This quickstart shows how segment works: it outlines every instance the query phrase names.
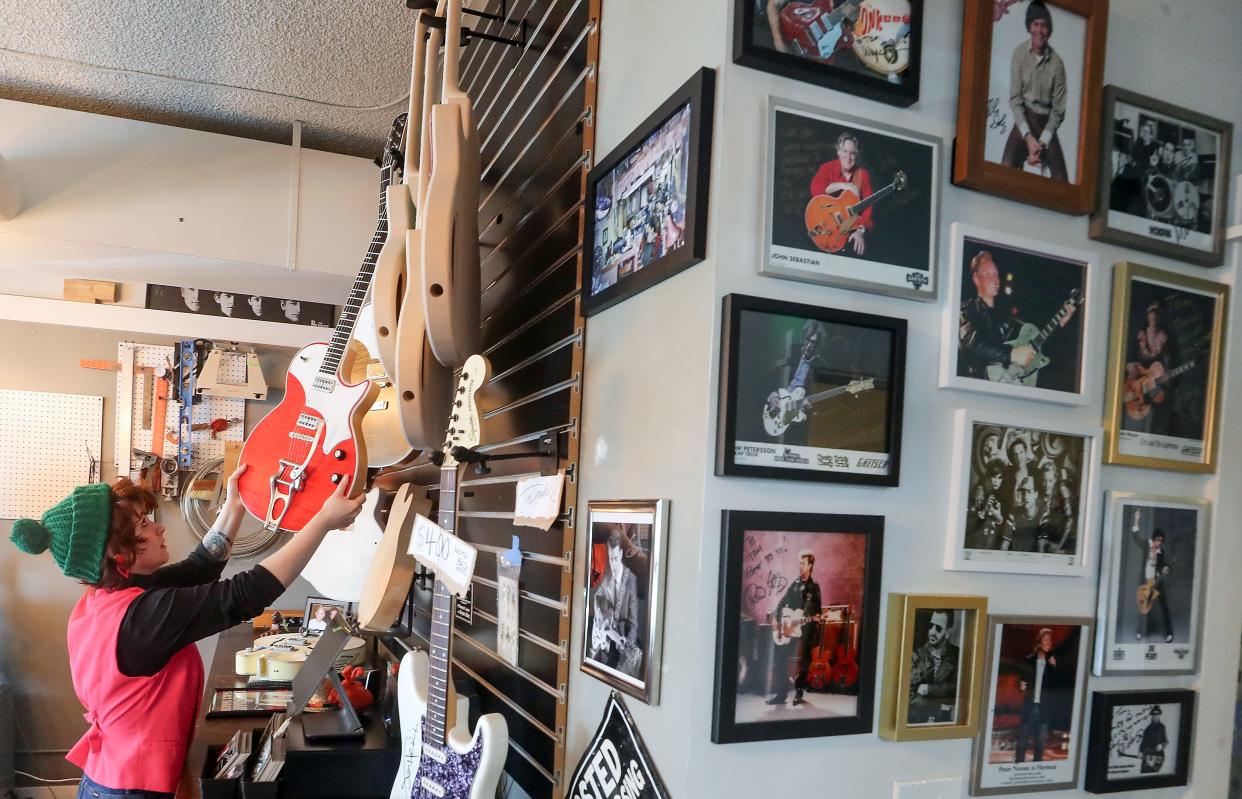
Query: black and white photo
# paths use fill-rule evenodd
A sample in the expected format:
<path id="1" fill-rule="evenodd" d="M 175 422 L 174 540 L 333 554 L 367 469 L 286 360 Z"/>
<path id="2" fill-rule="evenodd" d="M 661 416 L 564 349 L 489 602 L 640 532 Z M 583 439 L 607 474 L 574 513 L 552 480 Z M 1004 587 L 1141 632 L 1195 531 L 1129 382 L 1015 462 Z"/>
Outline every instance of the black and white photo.
<path id="1" fill-rule="evenodd" d="M 657 704 L 662 618 L 663 564 L 669 504 L 667 500 L 628 500 L 624 501 L 593 501 L 589 503 L 590 538 L 585 590 L 587 613 L 582 645 L 582 669 L 618 689 L 650 704 Z"/>
<path id="2" fill-rule="evenodd" d="M 762 274 L 930 301 L 937 297 L 937 240 L 942 141 L 932 136 L 772 98 L 768 106 L 766 196 Z"/>
<path id="3" fill-rule="evenodd" d="M 720 412 L 718 417 L 717 474 L 895 485 L 899 477 L 905 334 L 905 320 L 730 294 L 724 298 Z"/>
<path id="4" fill-rule="evenodd" d="M 1092 494 L 1098 457 L 1097 430 L 1078 426 L 1055 425 L 1035 426 L 1025 415 L 1009 419 L 958 410 L 958 484 L 950 510 L 951 528 L 945 566 L 952 569 L 1074 575 L 1085 573 L 1093 505 Z"/>
<path id="5" fill-rule="evenodd" d="M 1195 691 L 1176 690 L 1104 691 L 1092 694 L 1091 735 L 1087 757 L 1086 788 L 1091 793 L 1107 793 L 1183 785 L 1187 784 L 1195 698 Z"/>
<path id="6" fill-rule="evenodd" d="M 320 327 L 332 327 L 335 323 L 335 307 L 331 304 L 195 288 L 147 284 L 145 307 L 149 309 L 231 318 L 299 324 Z"/>
<path id="7" fill-rule="evenodd" d="M 944 313 L 940 386 L 1057 403 L 1078 404 L 1088 402 L 1088 299 L 1094 263 L 1092 254 L 1047 243 L 955 223 L 951 230 L 949 291 L 957 292 Z"/>
<path id="8" fill-rule="evenodd" d="M 1196 673 L 1201 652 L 1201 622 L 1210 510 L 1205 501 L 1109 492 L 1106 497 L 1104 566 L 1101 578 L 1095 673 L 1104 676 L 1127 674 L 1191 674 Z"/>
<path id="9" fill-rule="evenodd" d="M 1228 204 L 1229 154 L 1233 124 L 1114 86 L 1105 87 L 1104 111 L 1105 129 L 1101 145 L 1100 190 L 1090 229 L 1091 237 L 1207 266 L 1222 264 L 1224 214 Z"/>
<path id="10" fill-rule="evenodd" d="M 949 608 L 926 608 L 915 611 L 915 647 L 910 654 L 911 666 L 908 693 L 907 724 L 912 726 L 925 725 L 955 724 L 958 717 L 958 695 L 960 690 L 962 637 L 965 625 L 965 612 Z"/>

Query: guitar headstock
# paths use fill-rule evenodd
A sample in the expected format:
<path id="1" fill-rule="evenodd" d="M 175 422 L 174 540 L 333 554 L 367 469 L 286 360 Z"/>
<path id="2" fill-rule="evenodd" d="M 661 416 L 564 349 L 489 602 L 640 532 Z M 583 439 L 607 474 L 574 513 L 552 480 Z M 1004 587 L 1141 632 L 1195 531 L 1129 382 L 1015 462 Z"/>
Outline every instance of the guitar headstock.
<path id="1" fill-rule="evenodd" d="M 873 376 L 872 378 L 859 379 L 850 382 L 847 387 L 847 392 L 851 394 L 855 394 L 874 389 L 875 379 Z"/>
<path id="2" fill-rule="evenodd" d="M 907 182 L 907 178 L 903 171 L 898 171 L 894 176 L 893 183 L 895 190 L 900 191 L 904 189 Z"/>
<path id="3" fill-rule="evenodd" d="M 471 449 L 479 445 L 481 424 L 476 398 L 477 391 L 490 379 L 491 369 L 490 362 L 482 355 L 476 354 L 469 357 L 463 366 L 456 386 L 447 435 L 443 450 L 446 465 L 456 463 L 452 453 L 457 446 Z"/>
<path id="4" fill-rule="evenodd" d="M 408 112 L 401 112 L 393 121 L 385 141 L 381 167 L 390 168 L 399 160 L 406 126 L 408 119 Z"/>

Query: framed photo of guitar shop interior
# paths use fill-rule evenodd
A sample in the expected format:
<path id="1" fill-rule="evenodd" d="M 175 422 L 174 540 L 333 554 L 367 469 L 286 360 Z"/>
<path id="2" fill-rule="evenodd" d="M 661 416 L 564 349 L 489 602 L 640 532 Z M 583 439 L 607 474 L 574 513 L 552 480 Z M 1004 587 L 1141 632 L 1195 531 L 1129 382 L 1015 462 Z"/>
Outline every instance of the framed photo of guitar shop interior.
<path id="1" fill-rule="evenodd" d="M 1111 85 L 1105 87 L 1099 185 L 1096 204 L 1090 223 L 1090 237 L 1209 267 L 1223 264 L 1225 215 L 1228 205 L 1230 158 L 1233 124 Z"/>
<path id="2" fill-rule="evenodd" d="M 906 320 L 734 294 L 724 297 L 720 387 L 715 474 L 890 486 L 899 484 L 905 361 Z"/>
<path id="3" fill-rule="evenodd" d="M 939 205 L 943 153 L 941 140 L 932 136 L 769 97 L 766 154 L 764 238 L 760 274 L 932 302 L 939 295 L 937 274 Z"/>
<path id="4" fill-rule="evenodd" d="M 584 570 L 584 599 L 589 610 L 583 632 L 581 670 L 648 704 L 658 704 L 664 593 L 664 568 L 669 507 L 669 500 L 626 500 L 622 501 L 589 501 L 588 506 L 590 533 L 588 555 L 589 569 Z"/>
<path id="5" fill-rule="evenodd" d="M 703 260 L 706 254 L 707 219 L 714 106 L 715 71 L 703 67 L 671 96 L 609 154 L 595 163 L 586 180 L 584 242 L 588 242 L 581 299 L 582 312 L 585 317 L 602 311 Z"/>
<path id="6" fill-rule="evenodd" d="M 733 63 L 898 106 L 908 106 L 918 101 L 923 24 L 923 0 L 845 0 L 841 2 L 762 0 L 734 0 Z"/>
<path id="7" fill-rule="evenodd" d="M 874 516 L 726 510 L 721 514 L 723 527 L 712 742 L 723 743 L 867 733 L 871 731 L 874 701 L 884 518 Z"/>
<path id="8" fill-rule="evenodd" d="M 1103 560 L 1099 589 L 1094 672 L 1098 676 L 1120 676 L 1144 674 L 1191 675 L 1197 673 L 1202 651 L 1202 623 L 1205 597 L 1209 525 L 1209 504 L 1202 500 L 1141 495 L 1115 491 L 1106 493 Z"/>
<path id="9" fill-rule="evenodd" d="M 1099 123 L 1109 0 L 965 0 L 953 183 L 1069 214 L 1087 214 L 1093 209 L 1098 165 Z"/>
<path id="10" fill-rule="evenodd" d="M 1086 577 L 1092 554 L 1092 533 L 1095 528 L 1095 488 L 1100 458 L 1099 427 L 1033 418 L 1027 413 L 1008 415 L 959 409 L 956 414 L 956 446 L 944 567 L 951 570 L 984 571 Z"/>
<path id="11" fill-rule="evenodd" d="M 1161 690 L 1099 691 L 1092 693 L 1091 732 L 1087 754 L 1085 789 L 1092 793 L 1132 792 L 1164 787 L 1188 785 L 1196 691 L 1181 689 Z"/>
<path id="12" fill-rule="evenodd" d="M 1216 472 L 1221 376 L 1229 286 L 1124 261 L 1114 269 L 1113 305 L 1105 404 L 1106 463 L 1205 473 Z"/>
<path id="13" fill-rule="evenodd" d="M 1088 376 L 1097 372 L 1090 360 L 1090 305 L 1095 258 L 1091 253 L 956 223 L 951 227 L 950 266 L 947 283 L 951 297 L 943 315 L 940 386 L 1057 403 L 1082 404 L 1089 402 Z"/>

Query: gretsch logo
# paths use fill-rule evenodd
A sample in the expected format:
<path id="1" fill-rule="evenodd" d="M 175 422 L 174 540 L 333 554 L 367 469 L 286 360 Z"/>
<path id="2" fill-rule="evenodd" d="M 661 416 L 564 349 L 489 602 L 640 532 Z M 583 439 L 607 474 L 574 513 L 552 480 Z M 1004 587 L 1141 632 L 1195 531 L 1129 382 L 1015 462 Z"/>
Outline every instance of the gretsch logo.
<path id="1" fill-rule="evenodd" d="M 905 24 L 910 22 L 912 15 L 890 14 L 882 13 L 869 6 L 863 6 L 860 10 L 858 18 L 853 26 L 856 36 L 865 36 L 873 31 L 891 23 Z"/>
<path id="2" fill-rule="evenodd" d="M 930 283 L 930 279 L 925 273 L 918 271 L 911 271 L 906 274 L 905 279 L 909 283 L 918 291 Z"/>

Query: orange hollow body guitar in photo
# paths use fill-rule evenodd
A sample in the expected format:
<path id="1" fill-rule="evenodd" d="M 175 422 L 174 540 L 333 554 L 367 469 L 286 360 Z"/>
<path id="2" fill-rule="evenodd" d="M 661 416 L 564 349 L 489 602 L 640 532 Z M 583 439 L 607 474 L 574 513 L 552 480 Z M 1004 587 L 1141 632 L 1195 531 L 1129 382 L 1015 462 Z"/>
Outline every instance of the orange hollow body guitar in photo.
<path id="1" fill-rule="evenodd" d="M 846 246 L 850 235 L 867 209 L 890 195 L 904 189 L 907 177 L 900 171 L 895 174 L 893 182 L 864 199 L 860 199 L 857 187 L 852 184 L 836 183 L 831 185 L 827 193 L 815 196 L 809 202 L 805 211 L 805 222 L 809 236 L 818 248 L 826 252 L 838 252 Z"/>

